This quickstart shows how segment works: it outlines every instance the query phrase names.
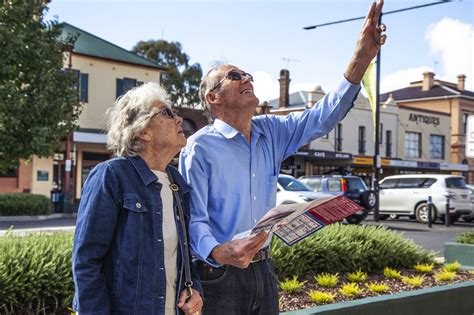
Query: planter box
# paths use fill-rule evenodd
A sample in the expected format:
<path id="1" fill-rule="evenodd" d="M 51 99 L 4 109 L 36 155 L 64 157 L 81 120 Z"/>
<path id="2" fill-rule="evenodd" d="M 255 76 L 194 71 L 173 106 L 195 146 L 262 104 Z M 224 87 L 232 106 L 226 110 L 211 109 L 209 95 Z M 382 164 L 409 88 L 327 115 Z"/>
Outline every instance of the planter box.
<path id="1" fill-rule="evenodd" d="M 444 243 L 445 263 L 450 263 L 456 261 L 460 263 L 463 269 L 474 269 L 474 245 L 469 244 L 457 243 Z"/>
<path id="2" fill-rule="evenodd" d="M 381 314 L 386 315 L 446 315 L 450 314 L 463 315 L 472 315 L 474 311 L 474 281 L 442 286 L 434 287 L 388 295 L 367 298 L 345 302 L 321 306 L 290 312 L 282 313 L 289 315 L 317 314 L 322 315 L 377 315 Z"/>

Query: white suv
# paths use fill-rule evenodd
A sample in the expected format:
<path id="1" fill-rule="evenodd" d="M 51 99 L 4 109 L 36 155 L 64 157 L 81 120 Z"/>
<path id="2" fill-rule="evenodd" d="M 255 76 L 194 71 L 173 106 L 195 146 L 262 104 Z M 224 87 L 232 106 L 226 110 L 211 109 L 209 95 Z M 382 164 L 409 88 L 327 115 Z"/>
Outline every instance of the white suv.
<path id="1" fill-rule="evenodd" d="M 386 219 L 390 214 L 396 215 L 416 217 L 419 222 L 426 223 L 428 220 L 428 206 L 427 204 L 428 196 L 431 196 L 433 204 L 432 217 L 433 223 L 438 218 L 444 221 L 446 210 L 446 197 L 449 197 L 449 207 L 450 221 L 453 222 L 457 221 L 461 215 L 472 215 L 472 203 L 470 197 L 470 192 L 466 186 L 464 177 L 453 175 L 427 174 L 414 174 L 412 175 L 402 175 L 388 176 L 381 181 L 379 186 L 380 190 L 379 196 L 380 206 L 380 219 Z"/>

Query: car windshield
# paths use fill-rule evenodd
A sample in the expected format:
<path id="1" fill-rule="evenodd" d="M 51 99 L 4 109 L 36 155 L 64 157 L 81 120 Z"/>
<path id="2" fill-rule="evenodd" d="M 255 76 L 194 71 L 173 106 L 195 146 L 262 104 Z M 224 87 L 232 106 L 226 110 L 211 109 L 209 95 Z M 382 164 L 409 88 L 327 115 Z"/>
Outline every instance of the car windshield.
<path id="1" fill-rule="evenodd" d="M 347 186 L 348 190 L 351 191 L 355 191 L 362 192 L 367 190 L 367 188 L 365 184 L 361 178 L 346 178 Z"/>
<path id="2" fill-rule="evenodd" d="M 465 183 L 464 178 L 456 177 L 452 177 L 454 178 L 446 178 L 446 186 L 447 188 L 464 189 L 466 188 L 466 184 Z"/>
<path id="3" fill-rule="evenodd" d="M 298 180 L 293 178 L 287 177 L 279 177 L 278 179 L 278 183 L 282 186 L 284 190 L 289 191 L 311 191 L 311 189 L 307 186 Z"/>

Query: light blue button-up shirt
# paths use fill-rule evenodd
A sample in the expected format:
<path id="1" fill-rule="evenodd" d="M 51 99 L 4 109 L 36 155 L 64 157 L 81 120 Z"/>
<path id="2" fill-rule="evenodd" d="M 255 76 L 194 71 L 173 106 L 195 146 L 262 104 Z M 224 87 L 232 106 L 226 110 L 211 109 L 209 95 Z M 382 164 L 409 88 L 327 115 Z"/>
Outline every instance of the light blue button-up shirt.
<path id="1" fill-rule="evenodd" d="M 302 146 L 331 131 L 338 122 L 342 120 L 352 106 L 360 89 L 360 85 L 354 85 L 344 79 L 335 92 L 328 94 L 311 108 L 299 113 L 291 113 L 286 116 L 265 115 L 253 117 L 250 145 L 246 140 L 244 135 L 223 121 L 216 119 L 212 125 L 206 126 L 190 137 L 180 156 L 179 169 L 184 178 L 193 188 L 191 195 L 191 216 L 189 229 L 191 249 L 196 256 L 216 266 L 214 260 L 208 261 L 209 255 L 214 247 L 232 239 L 234 235 L 251 229 L 260 218 L 276 204 L 276 184 L 282 161 L 294 153 Z"/>

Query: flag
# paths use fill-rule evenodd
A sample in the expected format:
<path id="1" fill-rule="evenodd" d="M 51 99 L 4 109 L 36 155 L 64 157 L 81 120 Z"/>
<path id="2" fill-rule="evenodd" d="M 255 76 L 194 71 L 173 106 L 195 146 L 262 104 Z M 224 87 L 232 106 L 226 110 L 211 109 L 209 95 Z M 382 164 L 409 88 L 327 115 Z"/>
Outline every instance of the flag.
<path id="1" fill-rule="evenodd" d="M 375 121 L 376 105 L 377 107 L 376 100 L 376 65 L 375 58 L 369 65 L 366 71 L 362 80 L 362 86 L 364 89 L 371 107 L 374 127 L 374 136 L 375 134 Z"/>

